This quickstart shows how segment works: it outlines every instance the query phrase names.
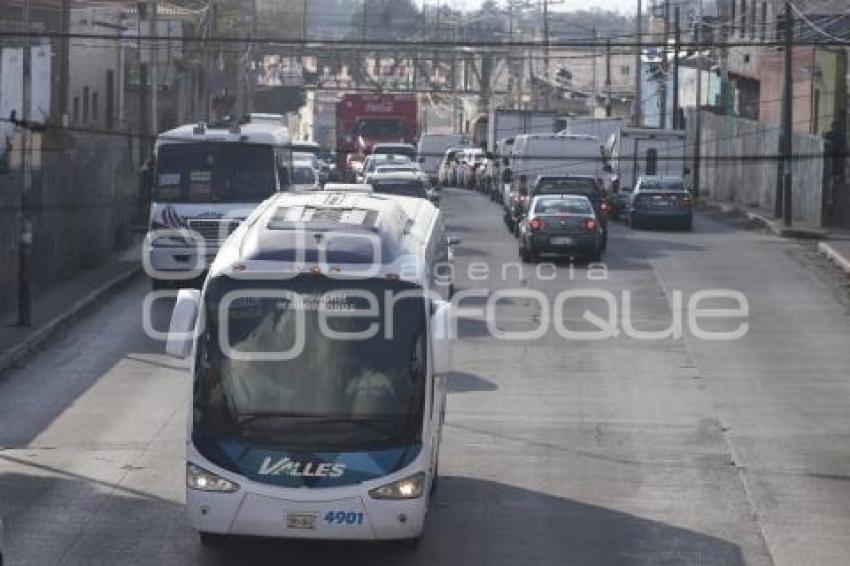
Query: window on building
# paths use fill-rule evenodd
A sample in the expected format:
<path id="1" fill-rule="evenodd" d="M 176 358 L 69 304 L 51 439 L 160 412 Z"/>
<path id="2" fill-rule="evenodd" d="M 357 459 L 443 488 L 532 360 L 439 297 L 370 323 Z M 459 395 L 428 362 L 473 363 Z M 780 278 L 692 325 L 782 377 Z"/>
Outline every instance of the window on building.
<path id="1" fill-rule="evenodd" d="M 80 119 L 80 97 L 73 97 L 73 122 L 78 123 Z"/>
<path id="2" fill-rule="evenodd" d="M 628 65 L 622 65 L 620 71 L 622 76 L 629 76 L 630 74 L 630 66 Z"/>
<path id="3" fill-rule="evenodd" d="M 750 39 L 755 39 L 755 35 L 757 24 L 757 4 L 755 0 L 753 0 L 751 6 L 750 29 L 749 27 L 750 35 Z"/>
<path id="4" fill-rule="evenodd" d="M 761 17 L 760 38 L 762 42 L 766 41 L 767 37 L 767 27 L 768 23 L 767 18 L 767 2 L 761 2 Z"/>
<path id="5" fill-rule="evenodd" d="M 89 121 L 90 113 L 90 87 L 84 87 L 83 96 L 83 123 L 87 123 Z"/>
<path id="6" fill-rule="evenodd" d="M 92 118 L 95 122 L 99 120 L 99 96 L 97 92 L 92 94 Z"/>
<path id="7" fill-rule="evenodd" d="M 657 175 L 657 168 L 658 152 L 656 148 L 651 148 L 647 150 L 646 157 L 646 175 Z"/>
<path id="8" fill-rule="evenodd" d="M 741 0 L 740 22 L 740 26 L 739 28 L 741 37 L 745 35 L 747 31 L 747 5 L 746 0 Z"/>
<path id="9" fill-rule="evenodd" d="M 820 89 L 814 89 L 813 104 L 811 126 L 811 133 L 816 135 L 819 134 L 820 108 Z"/>
<path id="10" fill-rule="evenodd" d="M 737 4 L 738 0 L 732 0 L 730 4 L 731 4 L 731 10 L 730 19 L 733 35 L 734 33 L 736 24 L 737 10 Z"/>

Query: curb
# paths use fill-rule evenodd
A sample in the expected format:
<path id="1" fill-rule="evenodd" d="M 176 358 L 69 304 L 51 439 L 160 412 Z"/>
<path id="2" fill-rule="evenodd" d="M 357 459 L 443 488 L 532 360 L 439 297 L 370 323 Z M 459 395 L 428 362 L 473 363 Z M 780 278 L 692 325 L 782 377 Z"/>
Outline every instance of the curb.
<path id="1" fill-rule="evenodd" d="M 732 204 L 712 201 L 701 201 L 700 206 L 701 210 L 724 214 L 745 217 L 752 223 L 764 228 L 777 237 L 800 239 L 821 240 L 829 238 L 829 232 L 824 229 L 810 227 L 792 226 L 788 227 L 780 220 L 776 220 L 758 212 Z"/>
<path id="2" fill-rule="evenodd" d="M 782 221 L 771 219 L 760 213 L 748 211 L 745 214 L 750 221 L 754 223 L 762 226 L 775 235 L 780 237 L 800 239 L 805 239 L 822 240 L 828 238 L 829 234 L 826 230 L 815 228 L 803 227 L 785 226 Z"/>
<path id="3" fill-rule="evenodd" d="M 850 260 L 842 254 L 837 251 L 833 246 L 825 242 L 820 242 L 818 245 L 818 252 L 822 255 L 826 256 L 829 260 L 833 262 L 846 273 L 850 276 Z"/>
<path id="4" fill-rule="evenodd" d="M 11 368 L 19 365 L 30 355 L 54 335 L 64 326 L 93 306 L 97 301 L 135 278 L 142 270 L 142 265 L 135 265 L 127 271 L 118 275 L 92 291 L 74 303 L 67 309 L 32 331 L 27 337 L 7 351 L 0 353 L 0 374 Z"/>

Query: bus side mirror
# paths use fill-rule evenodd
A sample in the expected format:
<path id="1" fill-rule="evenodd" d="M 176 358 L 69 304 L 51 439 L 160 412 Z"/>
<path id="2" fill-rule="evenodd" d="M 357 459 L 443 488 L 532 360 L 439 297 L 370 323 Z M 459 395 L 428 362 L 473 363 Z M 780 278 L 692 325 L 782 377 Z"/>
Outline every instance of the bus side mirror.
<path id="1" fill-rule="evenodd" d="M 433 362 L 433 375 L 445 375 L 451 371 L 452 363 L 452 357 L 453 311 L 451 303 L 443 301 L 435 301 L 435 311 L 432 316 L 431 323 Z"/>
<path id="2" fill-rule="evenodd" d="M 167 354 L 178 359 L 185 359 L 191 354 L 200 303 L 200 292 L 193 289 L 181 289 L 178 294 L 173 311 L 169 329 L 166 350 Z"/>

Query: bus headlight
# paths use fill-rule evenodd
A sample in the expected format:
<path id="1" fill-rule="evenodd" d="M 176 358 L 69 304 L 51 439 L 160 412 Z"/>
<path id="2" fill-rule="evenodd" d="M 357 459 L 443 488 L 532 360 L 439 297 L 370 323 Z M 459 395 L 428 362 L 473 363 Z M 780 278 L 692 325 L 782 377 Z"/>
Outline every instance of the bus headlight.
<path id="1" fill-rule="evenodd" d="M 374 489 L 369 492 L 371 497 L 377 499 L 414 499 L 420 497 L 423 492 L 425 484 L 426 475 L 423 471 L 414 475 Z"/>
<path id="2" fill-rule="evenodd" d="M 188 489 L 211 492 L 215 492 L 232 493 L 238 491 L 240 486 L 237 484 L 210 472 L 193 464 L 188 462 L 186 472 L 186 481 Z"/>

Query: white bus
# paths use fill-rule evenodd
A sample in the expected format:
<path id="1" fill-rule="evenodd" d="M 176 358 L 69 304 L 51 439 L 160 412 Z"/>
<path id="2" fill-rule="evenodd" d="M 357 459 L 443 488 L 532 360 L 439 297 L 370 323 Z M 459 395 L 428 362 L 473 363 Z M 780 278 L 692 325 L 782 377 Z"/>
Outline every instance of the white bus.
<path id="1" fill-rule="evenodd" d="M 441 212 L 424 199 L 362 193 L 325 191 L 320 193 L 282 194 L 268 200 L 229 238 L 213 264 L 202 291 L 180 290 L 173 314 L 167 349 L 175 357 L 190 357 L 193 382 L 188 435 L 186 503 L 189 521 L 207 543 L 227 534 L 291 538 L 359 540 L 400 540 L 413 544 L 420 538 L 436 479 L 450 360 L 451 290 L 440 282 L 439 268 L 452 260 Z"/>
<path id="2" fill-rule="evenodd" d="M 289 188 L 292 164 L 289 134 L 281 116 L 260 115 L 262 119 L 232 126 L 214 127 L 203 124 L 186 125 L 161 134 L 156 141 L 154 174 L 151 180 L 151 201 L 148 236 L 144 252 L 145 266 L 155 289 L 177 281 L 198 278 L 203 275 L 224 240 L 259 204 L 275 193 Z"/>

